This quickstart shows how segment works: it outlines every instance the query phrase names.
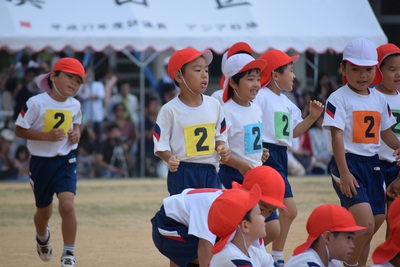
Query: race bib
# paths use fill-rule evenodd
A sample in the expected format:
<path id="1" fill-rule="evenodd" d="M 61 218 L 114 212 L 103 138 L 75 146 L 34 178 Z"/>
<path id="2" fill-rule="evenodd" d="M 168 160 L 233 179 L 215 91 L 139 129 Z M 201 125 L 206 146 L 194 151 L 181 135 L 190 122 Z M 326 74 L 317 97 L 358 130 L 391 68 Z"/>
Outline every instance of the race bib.
<path id="1" fill-rule="evenodd" d="M 66 135 L 67 135 L 72 123 L 72 111 L 66 110 L 52 110 L 50 109 L 45 111 L 44 123 L 43 132 L 48 132 L 55 128 L 62 129 Z"/>
<path id="2" fill-rule="evenodd" d="M 284 112 L 275 112 L 274 117 L 275 137 L 278 139 L 289 139 L 290 135 L 290 113 Z"/>
<path id="3" fill-rule="evenodd" d="M 189 126 L 184 127 L 184 135 L 186 147 L 187 155 L 188 157 L 212 154 L 215 152 L 215 123 L 210 123 L 208 124 L 201 124 Z"/>
<path id="4" fill-rule="evenodd" d="M 353 117 L 354 121 L 353 128 L 353 142 L 358 143 L 362 143 L 369 144 L 367 143 L 378 144 L 379 142 L 379 133 L 381 120 L 381 116 L 379 112 L 375 111 L 353 111 Z"/>
<path id="5" fill-rule="evenodd" d="M 246 154 L 250 154 L 261 153 L 262 151 L 262 123 L 258 123 L 254 124 L 244 125 L 244 144 L 245 152 Z"/>

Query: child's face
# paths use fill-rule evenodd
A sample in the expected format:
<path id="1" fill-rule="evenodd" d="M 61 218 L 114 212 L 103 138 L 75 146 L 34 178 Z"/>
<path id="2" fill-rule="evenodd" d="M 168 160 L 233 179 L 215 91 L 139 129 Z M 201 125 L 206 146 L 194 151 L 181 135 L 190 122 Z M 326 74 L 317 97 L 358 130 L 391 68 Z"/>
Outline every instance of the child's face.
<path id="1" fill-rule="evenodd" d="M 293 63 L 289 63 L 284 70 L 285 71 L 281 74 L 282 73 L 276 73 L 278 78 L 277 82 L 280 88 L 281 88 L 286 91 L 292 91 L 293 89 L 294 82 L 295 76 L 293 68 Z"/>
<path id="2" fill-rule="evenodd" d="M 341 65 L 343 75 L 345 75 L 348 82 L 349 87 L 355 92 L 361 94 L 368 94 L 369 92 L 368 88 L 374 80 L 376 71 L 376 66 L 370 66 L 364 67 L 355 65 L 349 62 L 345 62 L 347 63 Z"/>
<path id="3" fill-rule="evenodd" d="M 78 91 L 82 82 L 82 78 L 78 75 L 64 72 L 60 72 L 59 76 L 52 75 L 51 78 L 55 85 L 56 85 L 57 89 L 62 96 L 66 97 L 70 97 L 75 95 Z"/>
<path id="4" fill-rule="evenodd" d="M 276 210 L 276 207 L 266 203 L 262 201 L 261 202 L 260 200 L 259 205 L 262 215 L 266 218 L 268 218 L 271 214 L 272 212 Z"/>
<path id="5" fill-rule="evenodd" d="M 336 259 L 342 261 L 346 261 L 351 255 L 353 251 L 354 247 L 353 238 L 354 240 L 354 233 L 350 232 L 341 232 L 336 236 L 332 233 L 330 233 L 331 236 L 328 242 L 328 246 L 330 253 L 331 260 L 332 259 Z"/>
<path id="6" fill-rule="evenodd" d="M 390 56 L 385 59 L 381 68 L 382 76 L 383 76 L 382 83 L 381 83 L 385 89 L 395 93 L 396 90 L 400 90 L 400 55 L 392 55 L 394 56 Z"/>
<path id="7" fill-rule="evenodd" d="M 208 66 L 204 57 L 202 56 L 186 64 L 184 73 L 182 79 L 182 75 L 178 74 L 179 78 L 178 79 L 179 84 L 180 82 L 181 93 L 187 93 L 192 94 L 187 88 L 188 85 L 191 91 L 195 94 L 200 94 L 204 93 L 207 88 L 209 80 Z M 187 85 L 186 87 L 184 82 L 185 81 Z"/>
<path id="8" fill-rule="evenodd" d="M 250 213 L 250 221 L 247 221 L 248 231 L 249 237 L 253 240 L 257 240 L 258 238 L 262 238 L 266 236 L 265 225 L 265 218 L 261 212 L 260 208 L 258 204 L 256 204 L 253 208 Z"/>
<path id="9" fill-rule="evenodd" d="M 234 93 L 232 97 L 236 103 L 237 103 L 244 106 L 248 106 L 250 101 L 255 99 L 255 98 L 257 94 L 260 89 L 260 77 L 261 79 L 260 72 L 257 70 L 253 70 L 252 72 L 248 73 L 241 78 L 240 77 L 239 84 L 235 84 L 232 79 L 230 79 L 230 83 L 233 89 L 237 91 Z"/>

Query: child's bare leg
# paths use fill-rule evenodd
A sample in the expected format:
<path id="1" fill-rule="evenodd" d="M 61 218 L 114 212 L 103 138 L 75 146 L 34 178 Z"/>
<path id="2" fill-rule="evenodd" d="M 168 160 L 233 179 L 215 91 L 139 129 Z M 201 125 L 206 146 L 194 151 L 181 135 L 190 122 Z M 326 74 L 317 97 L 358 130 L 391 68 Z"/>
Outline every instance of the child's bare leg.
<path id="1" fill-rule="evenodd" d="M 266 237 L 264 237 L 264 245 L 266 246 L 270 243 L 272 242 L 279 236 L 280 232 L 280 224 L 278 219 L 274 219 L 274 220 L 267 221 L 265 224 L 266 233 L 267 233 Z"/>
<path id="2" fill-rule="evenodd" d="M 74 207 L 74 194 L 70 192 L 65 192 L 58 194 L 59 202 L 59 213 L 61 217 L 62 223 L 62 232 L 64 244 L 70 245 L 74 245 L 77 231 L 77 224 L 75 212 Z"/>
<path id="3" fill-rule="evenodd" d="M 374 217 L 371 209 L 370 204 L 365 202 L 366 203 L 361 203 L 353 205 L 348 209 L 352 214 L 357 224 L 357 225 L 366 227 L 367 231 L 363 234 L 355 236 L 354 241 L 354 249 L 352 254 L 346 262 L 349 264 L 353 265 L 358 263 L 358 266 L 366 266 L 366 258 L 364 262 L 365 252 L 368 257 L 369 249 L 369 243 L 371 239 L 374 232 L 375 225 L 374 224 Z"/>
<path id="4" fill-rule="evenodd" d="M 173 262 L 174 261 L 170 261 L 170 265 L 168 266 L 173 267 L 180 267 Z"/>
<path id="5" fill-rule="evenodd" d="M 46 235 L 47 227 L 50 218 L 52 214 L 53 206 L 51 203 L 50 205 L 44 208 L 37 208 L 34 217 L 34 222 L 36 230 L 36 233 L 43 236 Z"/>
<path id="6" fill-rule="evenodd" d="M 293 197 L 289 197 L 291 198 L 284 198 L 283 204 L 284 203 L 288 210 L 286 211 L 279 209 L 279 214 L 280 232 L 279 236 L 273 241 L 272 246 L 272 250 L 274 251 L 283 252 L 285 244 L 291 224 L 296 217 L 297 215 L 297 208 L 294 201 Z"/>
<path id="7" fill-rule="evenodd" d="M 389 228 L 390 230 L 389 226 L 389 223 L 386 219 L 386 227 L 387 225 L 386 232 L 386 239 L 388 239 L 390 233 Z M 388 212 L 391 205 L 393 201 L 389 200 L 387 200 L 387 212 Z"/>

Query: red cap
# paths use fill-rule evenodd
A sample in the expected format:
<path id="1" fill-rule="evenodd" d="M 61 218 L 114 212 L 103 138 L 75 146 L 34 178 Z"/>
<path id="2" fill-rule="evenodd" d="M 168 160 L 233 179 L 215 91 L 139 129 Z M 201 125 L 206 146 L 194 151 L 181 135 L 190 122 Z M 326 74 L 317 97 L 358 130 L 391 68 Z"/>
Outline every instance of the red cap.
<path id="1" fill-rule="evenodd" d="M 170 57 L 168 65 L 168 73 L 171 79 L 174 80 L 174 73 L 182 68 L 182 66 L 202 56 L 205 58 L 206 62 L 207 66 L 208 65 L 212 62 L 213 56 L 211 51 L 210 50 L 206 50 L 202 52 L 192 48 L 186 48 L 177 51 Z"/>
<path id="2" fill-rule="evenodd" d="M 378 58 L 378 66 L 381 66 L 382 63 L 385 58 L 390 55 L 396 54 L 400 54 L 400 48 L 395 45 L 391 43 L 387 43 L 389 44 L 384 44 L 380 46 L 377 48 Z"/>
<path id="3" fill-rule="evenodd" d="M 392 203 L 390 206 L 387 216 L 387 220 L 389 223 L 389 224 L 393 222 L 398 221 L 400 220 L 400 197 L 397 197 Z"/>
<path id="4" fill-rule="evenodd" d="M 269 166 L 261 165 L 250 170 L 245 174 L 242 186 L 243 189 L 249 190 L 256 184 L 260 185 L 262 197 L 261 198 L 262 201 L 273 206 L 287 210 L 287 208 L 283 203 L 285 188 L 285 184 L 283 179 L 279 172 L 273 168 Z"/>
<path id="5" fill-rule="evenodd" d="M 379 84 L 382 80 L 382 75 L 378 66 L 378 59 L 377 50 L 375 46 L 372 42 L 367 39 L 363 38 L 356 38 L 347 44 L 343 52 L 343 61 L 347 61 L 357 66 L 364 67 L 377 66 L 376 74 L 374 79 L 371 85 Z M 344 75 L 342 79 L 343 84 L 347 84 L 347 80 Z"/>
<path id="6" fill-rule="evenodd" d="M 83 66 L 77 59 L 68 57 L 66 57 L 58 60 L 53 67 L 52 71 L 48 73 L 40 75 L 37 77 L 36 81 L 38 88 L 42 90 L 50 93 L 51 89 L 48 84 L 48 79 L 51 73 L 58 71 L 66 72 L 67 73 L 79 75 L 82 79 L 82 81 L 85 81 L 85 70 Z"/>
<path id="7" fill-rule="evenodd" d="M 374 251 L 372 255 L 372 260 L 374 264 L 381 264 L 385 262 L 389 261 L 395 257 L 399 252 L 400 254 L 400 220 L 398 220 L 390 222 L 390 234 L 387 240 L 377 247 Z M 391 206 L 389 210 L 392 208 Z"/>
<path id="8" fill-rule="evenodd" d="M 249 192 L 241 189 L 229 189 L 224 191 L 219 197 L 215 199 L 210 208 L 208 215 L 208 224 L 209 230 L 219 238 L 219 239 L 214 245 L 212 249 L 212 253 L 215 254 L 222 250 L 225 246 L 233 237 L 239 224 L 240 224 L 247 212 L 251 210 L 259 201 L 261 197 L 261 191 L 259 186 L 255 185 Z"/>
<path id="9" fill-rule="evenodd" d="M 227 58 L 238 53 L 246 53 L 250 55 L 252 55 L 252 49 L 249 44 L 248 44 L 245 42 L 238 42 L 234 44 L 228 49 Z"/>
<path id="10" fill-rule="evenodd" d="M 292 62 L 296 62 L 298 60 L 299 56 L 300 55 L 291 56 L 293 57 L 288 56 L 285 52 L 278 50 L 274 49 L 266 52 L 262 54 L 259 58 L 259 59 L 263 59 L 268 62 L 268 65 L 264 70 L 261 75 L 261 87 L 264 87 L 269 84 L 271 77 L 271 72 L 282 66 L 284 66 Z"/>
<path id="11" fill-rule="evenodd" d="M 367 229 L 366 227 L 362 227 L 357 225 L 354 218 L 350 212 L 346 209 L 338 205 L 332 204 L 323 204 L 314 209 L 307 221 L 307 225 L 306 228 L 309 235 L 305 243 L 302 244 L 295 248 L 293 255 L 294 256 L 303 252 L 308 249 L 315 240 L 326 231 L 335 232 L 353 232 L 357 234 L 364 233 Z"/>
<path id="12" fill-rule="evenodd" d="M 227 59 L 224 65 L 223 69 L 223 73 L 225 77 L 223 88 L 224 89 L 223 96 L 223 101 L 225 102 L 229 100 L 228 91 L 229 88 L 228 83 L 230 78 L 239 73 L 252 69 L 260 69 L 261 72 L 267 65 L 267 61 L 260 59 L 255 59 L 251 56 L 247 54 L 242 53 L 233 55 Z"/>

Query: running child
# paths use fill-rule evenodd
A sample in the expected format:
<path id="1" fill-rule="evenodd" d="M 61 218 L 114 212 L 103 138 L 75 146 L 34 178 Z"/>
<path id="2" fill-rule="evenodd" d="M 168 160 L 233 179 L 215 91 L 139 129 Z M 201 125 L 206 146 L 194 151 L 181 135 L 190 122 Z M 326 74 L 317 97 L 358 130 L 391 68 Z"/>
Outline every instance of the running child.
<path id="1" fill-rule="evenodd" d="M 73 97 L 78 91 L 85 78 L 85 71 L 81 63 L 73 58 L 62 58 L 56 62 L 51 72 L 41 75 L 37 79 L 37 85 L 44 92 L 30 98 L 21 110 L 16 122 L 15 132 L 18 137 L 27 139 L 27 146 L 31 155 L 29 172 L 30 170 L 31 185 L 35 196 L 36 212 L 34 216 L 34 222 L 36 230 L 37 252 L 42 261 L 50 261 L 52 257 L 52 248 L 50 240 L 50 233 L 49 222 L 53 209 L 53 195 L 56 194 L 59 200 L 58 208 L 62 223 L 62 235 L 64 244 L 61 262 L 61 267 L 70 267 L 75 266 L 75 259 L 74 252 L 77 227 L 77 223 L 74 208 L 74 197 L 76 193 L 77 178 L 76 173 L 76 157 L 71 151 L 77 148 L 80 137 L 80 126 L 82 116 L 79 102 Z"/>
<path id="2" fill-rule="evenodd" d="M 391 127 L 395 135 L 400 139 L 400 95 L 398 91 L 400 88 L 400 48 L 393 44 L 383 44 L 377 48 L 378 58 L 378 66 L 382 74 L 382 81 L 375 88 L 383 94 L 390 107 L 392 113 L 397 123 Z M 379 157 L 383 174 L 384 174 L 386 188 L 397 178 L 400 170 L 400 166 L 397 165 L 396 158 L 393 154 L 393 150 L 387 146 L 383 141 L 379 149 Z M 388 211 L 393 200 L 389 195 L 386 200 L 387 211 Z M 389 233 L 389 225 L 387 228 L 387 236 Z"/>
<path id="3" fill-rule="evenodd" d="M 324 116 L 323 126 L 330 131 L 332 146 L 334 157 L 331 167 L 332 184 L 340 200 L 342 206 L 348 209 L 352 214 L 357 224 L 368 228 L 365 234 L 356 236 L 354 240 L 355 247 L 351 256 L 343 265 L 348 266 L 362 266 L 366 264 L 371 240 L 373 235 L 378 229 L 385 219 L 385 205 L 384 178 L 381 170 L 378 153 L 381 138 L 397 155 L 400 142 L 390 127 L 396 123 L 384 96 L 376 90 L 368 88 L 372 84 L 379 84 L 381 80 L 381 74 L 378 68 L 378 59 L 375 45 L 370 41 L 364 38 L 357 38 L 348 43 L 344 49 L 341 70 L 343 74 L 343 86 L 334 92 L 328 97 Z"/>
<path id="4" fill-rule="evenodd" d="M 269 150 L 270 157 L 263 164 L 273 167 L 280 173 L 286 184 L 284 204 L 288 207 L 288 212 L 279 212 L 280 233 L 278 237 L 273 241 L 271 254 L 275 261 L 277 266 L 283 266 L 284 262 L 283 257 L 283 253 L 285 244 L 291 224 L 297 215 L 297 211 L 288 177 L 287 147 L 292 145 L 293 138 L 299 137 L 307 131 L 323 112 L 324 105 L 318 101 L 310 101 L 309 106 L 310 113 L 303 121 L 300 109 L 283 94 L 282 90 L 289 91 L 293 90 L 293 84 L 295 76 L 293 69 L 293 63 L 298 59 L 298 55 L 290 57 L 285 53 L 279 50 L 269 50 L 259 57 L 267 62 L 267 67 L 262 71 L 261 78 L 261 89 L 253 102 L 261 108 L 263 115 L 262 121 L 263 125 L 262 133 L 263 147 Z"/>
<path id="5" fill-rule="evenodd" d="M 285 267 L 308 267 L 312 266 L 329 267 L 341 267 L 343 262 L 348 259 L 354 248 L 353 238 L 356 234 L 360 234 L 366 231 L 366 228 L 357 225 L 351 213 L 341 206 L 333 204 L 323 204 L 314 209 L 308 218 L 306 227 L 308 235 L 306 242 L 296 247 L 291 258 L 285 263 Z"/>
<path id="6" fill-rule="evenodd" d="M 222 188 L 217 173 L 217 169 L 220 159 L 223 163 L 229 158 L 230 150 L 225 144 L 226 140 L 226 125 L 225 116 L 221 106 L 216 99 L 203 94 L 207 88 L 209 79 L 208 67 L 212 60 L 212 53 L 208 50 L 201 52 L 191 48 L 186 48 L 175 52 L 170 58 L 168 66 L 168 73 L 180 89 L 179 96 L 163 105 L 157 117 L 153 138 L 154 142 L 154 153 L 168 165 L 169 169 L 167 180 L 168 191 L 171 195 L 180 193 L 187 188 Z"/>

